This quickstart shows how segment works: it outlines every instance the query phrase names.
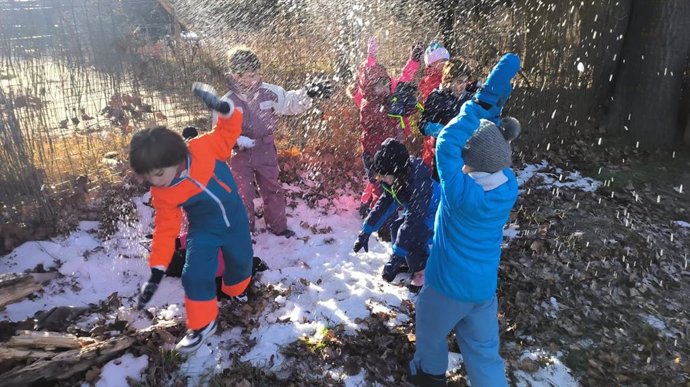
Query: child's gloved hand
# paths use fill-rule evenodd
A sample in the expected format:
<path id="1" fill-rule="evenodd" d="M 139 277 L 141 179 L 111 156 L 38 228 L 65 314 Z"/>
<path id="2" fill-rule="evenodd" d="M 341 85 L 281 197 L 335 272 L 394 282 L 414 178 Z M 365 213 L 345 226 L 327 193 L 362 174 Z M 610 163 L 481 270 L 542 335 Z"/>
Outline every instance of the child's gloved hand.
<path id="1" fill-rule="evenodd" d="M 427 136 L 431 136 L 435 138 L 440 134 L 440 132 L 444 127 L 444 125 L 439 123 L 431 122 L 427 122 L 421 127 L 421 131 L 423 135 Z"/>
<path id="2" fill-rule="evenodd" d="M 203 101 L 209 109 L 214 110 L 225 115 L 230 113 L 233 109 L 232 102 L 227 100 L 222 100 L 218 97 L 214 88 L 210 85 L 198 82 L 194 82 L 192 88 L 193 94 Z"/>
<path id="3" fill-rule="evenodd" d="M 408 270 L 406 259 L 404 257 L 394 254 L 392 254 L 389 260 L 384 267 L 382 273 L 382 278 L 388 282 L 392 282 L 399 273 L 404 272 Z"/>
<path id="4" fill-rule="evenodd" d="M 353 247 L 353 251 L 356 253 L 360 251 L 363 248 L 365 252 L 369 252 L 368 243 L 371 234 L 363 232 L 360 232 L 356 241 Z"/>
<path id="5" fill-rule="evenodd" d="M 410 57 L 413 61 L 420 62 L 424 53 L 425 48 L 422 42 L 417 42 L 412 48 L 410 52 Z"/>
<path id="6" fill-rule="evenodd" d="M 249 138 L 245 136 L 240 136 L 237 141 L 237 145 L 242 149 L 247 149 L 251 148 L 255 146 L 256 140 Z"/>
<path id="7" fill-rule="evenodd" d="M 165 273 L 164 271 L 157 268 L 151 268 L 151 275 L 148 281 L 141 287 L 138 299 L 137 306 L 137 310 L 143 309 L 146 304 L 150 301 L 157 289 Z"/>
<path id="8" fill-rule="evenodd" d="M 311 98 L 321 97 L 322 98 L 329 98 L 332 94 L 332 85 L 329 79 L 316 79 L 305 86 L 307 95 Z"/>

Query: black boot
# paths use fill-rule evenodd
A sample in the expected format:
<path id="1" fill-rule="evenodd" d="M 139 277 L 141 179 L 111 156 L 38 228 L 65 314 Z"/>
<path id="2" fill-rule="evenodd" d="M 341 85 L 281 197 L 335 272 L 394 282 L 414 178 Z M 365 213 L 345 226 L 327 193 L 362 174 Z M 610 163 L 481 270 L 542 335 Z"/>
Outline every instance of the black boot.
<path id="1" fill-rule="evenodd" d="M 258 257 L 253 257 L 252 276 L 250 282 L 245 290 L 238 296 L 233 297 L 229 296 L 222 291 L 222 277 L 217 277 L 216 282 L 217 296 L 218 300 L 227 299 L 235 299 L 244 302 L 246 302 L 248 289 L 253 285 L 255 278 L 256 273 L 265 271 L 269 269 L 269 266 L 263 260 Z"/>
<path id="2" fill-rule="evenodd" d="M 385 265 L 382 271 L 382 277 L 386 282 L 392 282 L 396 277 L 400 273 L 407 272 L 408 268 L 407 264 L 404 258 L 396 255 L 393 255 Z"/>
<path id="3" fill-rule="evenodd" d="M 437 375 L 433 375 L 426 373 L 420 369 L 413 370 L 415 371 L 410 370 L 410 375 L 408 381 L 412 384 L 416 386 L 423 387 L 442 387 L 446 386 L 446 378 L 445 374 Z"/>
<path id="4" fill-rule="evenodd" d="M 253 257 L 253 261 L 252 274 L 253 277 L 257 272 L 262 272 L 268 270 L 269 268 L 265 261 L 264 261 L 258 257 Z"/>

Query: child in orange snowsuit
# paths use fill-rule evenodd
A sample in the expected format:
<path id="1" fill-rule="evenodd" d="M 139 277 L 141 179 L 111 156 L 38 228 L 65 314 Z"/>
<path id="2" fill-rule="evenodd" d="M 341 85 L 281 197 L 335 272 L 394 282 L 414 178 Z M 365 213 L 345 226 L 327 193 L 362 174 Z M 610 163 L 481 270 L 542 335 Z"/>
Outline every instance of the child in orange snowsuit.
<path id="1" fill-rule="evenodd" d="M 251 281 L 253 251 L 247 216 L 230 169 L 225 161 L 230 155 L 237 139 L 240 135 L 243 115 L 229 100 L 220 100 L 209 86 L 195 83 L 192 91 L 210 107 L 221 114 L 213 131 L 193 139 L 187 144 L 179 134 L 162 126 L 145 129 L 134 134 L 130 144 L 130 164 L 133 170 L 151 184 L 152 203 L 155 211 L 153 238 L 149 260 L 152 275 L 142 287 L 137 308 L 142 308 L 151 300 L 172 258 L 182 221 L 182 210 L 186 213 L 189 223 L 185 266 L 182 273 L 182 282 L 185 292 L 185 304 L 188 333 L 175 347 L 182 352 L 192 352 L 216 331 L 218 311 L 215 277 L 218 266 L 218 250 L 222 250 L 224 262 L 222 291 L 229 296 L 239 296 Z"/>

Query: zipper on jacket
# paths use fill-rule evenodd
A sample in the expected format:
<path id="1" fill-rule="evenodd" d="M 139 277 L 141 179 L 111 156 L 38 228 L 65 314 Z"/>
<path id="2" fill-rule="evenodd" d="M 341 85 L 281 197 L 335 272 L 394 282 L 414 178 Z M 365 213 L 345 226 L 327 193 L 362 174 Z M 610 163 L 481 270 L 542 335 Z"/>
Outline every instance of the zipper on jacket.
<path id="1" fill-rule="evenodd" d="M 225 209 L 220 199 L 207 188 L 195 179 L 191 177 L 186 177 L 205 192 L 219 205 L 226 227 L 230 227 L 230 223 Z"/>

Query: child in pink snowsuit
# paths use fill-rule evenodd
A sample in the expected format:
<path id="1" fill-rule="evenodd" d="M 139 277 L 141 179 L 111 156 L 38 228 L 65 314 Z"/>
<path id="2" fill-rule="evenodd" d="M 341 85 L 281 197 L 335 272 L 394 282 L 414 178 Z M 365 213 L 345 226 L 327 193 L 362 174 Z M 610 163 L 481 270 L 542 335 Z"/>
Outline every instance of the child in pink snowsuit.
<path id="1" fill-rule="evenodd" d="M 378 187 L 373 175 L 370 171 L 370 165 L 383 140 L 390 137 L 402 139 L 399 121 L 387 115 L 389 108 L 387 99 L 395 90 L 398 83 L 412 81 L 420 66 L 420 62 L 423 52 L 423 47 L 414 46 L 400 77 L 396 79 L 391 78 L 383 67 L 376 62 L 379 46 L 376 38 L 371 37 L 369 41 L 366 63 L 360 70 L 357 76 L 357 84 L 353 97 L 355 103 L 360 111 L 362 156 L 368 181 L 361 198 L 360 214 L 365 217 L 368 210 L 374 206 L 379 196 Z M 381 87 L 386 81 L 389 85 L 383 93 Z M 409 131 L 409 125 L 406 125 L 405 131 Z M 405 137 L 410 133 L 404 133 Z"/>
<path id="2" fill-rule="evenodd" d="M 312 84 L 310 88 L 286 91 L 282 87 L 262 82 L 261 67 L 260 60 L 254 52 L 245 48 L 234 48 L 228 53 L 229 71 L 226 75 L 229 91 L 224 97 L 230 99 L 243 113 L 242 133 L 238 140 L 231 159 L 231 169 L 237 183 L 238 189 L 247 211 L 251 231 L 255 230 L 255 213 L 253 200 L 255 196 L 254 181 L 257 185 L 264 202 L 264 215 L 268 229 L 274 234 L 288 238 L 294 236 L 294 232 L 287 227 L 285 195 L 278 177 L 280 172 L 274 138 L 279 115 L 299 115 L 311 107 L 313 97 L 320 96 L 327 97 L 331 87 L 325 83 Z"/>

